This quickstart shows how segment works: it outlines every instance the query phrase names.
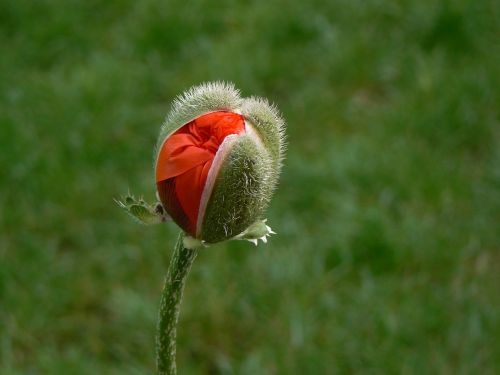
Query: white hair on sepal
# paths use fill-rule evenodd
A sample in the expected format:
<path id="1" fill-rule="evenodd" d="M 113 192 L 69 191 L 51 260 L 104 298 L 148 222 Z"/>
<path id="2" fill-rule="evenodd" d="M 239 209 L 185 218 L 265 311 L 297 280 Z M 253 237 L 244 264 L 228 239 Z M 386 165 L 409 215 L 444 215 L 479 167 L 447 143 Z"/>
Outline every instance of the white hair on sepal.
<path id="1" fill-rule="evenodd" d="M 242 100 L 239 90 L 235 88 L 234 84 L 222 81 L 216 81 L 201 84 L 192 87 L 182 94 L 178 95 L 174 100 L 171 109 L 162 126 L 156 147 L 154 153 L 154 165 L 163 143 L 169 136 L 180 128 L 196 118 L 208 113 L 218 111 L 238 111 L 241 106 Z"/>
<path id="2" fill-rule="evenodd" d="M 233 110 L 237 108 L 240 101 L 241 101 L 240 92 L 232 83 L 221 81 L 217 81 L 215 82 L 211 82 L 192 87 L 184 93 L 175 98 L 168 119 L 172 120 L 184 114 L 189 114 L 191 110 L 203 107 L 212 110 Z"/>
<path id="3" fill-rule="evenodd" d="M 283 161 L 286 148 L 285 122 L 275 104 L 271 103 L 266 99 L 261 97 L 252 96 L 243 100 L 241 112 L 247 118 L 255 125 L 256 129 L 275 152 L 275 156 L 280 167 Z"/>

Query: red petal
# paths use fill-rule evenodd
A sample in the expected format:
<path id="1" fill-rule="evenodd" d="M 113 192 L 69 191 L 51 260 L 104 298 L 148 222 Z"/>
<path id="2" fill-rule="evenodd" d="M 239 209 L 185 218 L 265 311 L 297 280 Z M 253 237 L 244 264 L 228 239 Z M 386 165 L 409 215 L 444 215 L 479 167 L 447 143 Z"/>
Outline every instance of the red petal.
<path id="1" fill-rule="evenodd" d="M 203 115 L 182 127 L 167 139 L 162 146 L 158 158 L 156 168 L 156 178 L 158 191 L 162 202 L 167 211 L 177 224 L 191 235 L 195 236 L 200 200 L 213 159 L 220 145 L 226 136 L 232 134 L 238 134 L 244 131 L 244 120 L 242 116 L 236 113 L 219 111 Z"/>

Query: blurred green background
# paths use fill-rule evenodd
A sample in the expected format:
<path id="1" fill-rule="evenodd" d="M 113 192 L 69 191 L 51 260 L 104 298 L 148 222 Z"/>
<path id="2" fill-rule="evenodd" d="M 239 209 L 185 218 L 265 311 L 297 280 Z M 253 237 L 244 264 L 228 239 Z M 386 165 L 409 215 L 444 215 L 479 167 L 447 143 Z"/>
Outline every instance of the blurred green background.
<path id="1" fill-rule="evenodd" d="M 288 125 L 289 151 L 280 185 L 267 217 L 277 233 L 266 247 L 237 242 L 218 245 L 199 254 L 188 282 L 179 328 L 178 366 L 183 374 L 500 374 L 500 254 L 499 7 L 496 1 L 392 1 L 388 0 L 282 1 L 42 1 L 0 0 L 0 374 L 154 374 L 154 334 L 161 287 L 178 229 L 171 225 L 140 227 L 116 207 L 112 199 L 130 191 L 154 199 L 152 153 L 157 133 L 174 97 L 192 85 L 209 80 L 232 80 L 244 95 L 263 95 L 278 105 Z"/>

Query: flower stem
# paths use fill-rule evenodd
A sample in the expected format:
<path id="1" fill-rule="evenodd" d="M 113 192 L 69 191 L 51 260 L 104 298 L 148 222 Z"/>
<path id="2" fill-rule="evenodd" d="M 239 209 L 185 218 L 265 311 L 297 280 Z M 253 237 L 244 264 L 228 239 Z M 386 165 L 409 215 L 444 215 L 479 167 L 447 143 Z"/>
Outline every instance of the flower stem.
<path id="1" fill-rule="evenodd" d="M 157 351 L 157 367 L 159 375 L 176 375 L 176 329 L 185 282 L 192 264 L 197 255 L 197 249 L 186 249 L 183 243 L 184 235 L 181 231 L 179 236 L 172 255 L 165 281 L 160 304 L 156 343 Z"/>

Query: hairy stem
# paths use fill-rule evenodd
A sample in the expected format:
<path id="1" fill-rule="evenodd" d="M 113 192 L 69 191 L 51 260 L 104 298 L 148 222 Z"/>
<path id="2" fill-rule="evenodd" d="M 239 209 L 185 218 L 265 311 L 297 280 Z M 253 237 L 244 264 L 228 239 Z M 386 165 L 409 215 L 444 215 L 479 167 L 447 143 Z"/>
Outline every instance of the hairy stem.
<path id="1" fill-rule="evenodd" d="M 176 329 L 185 282 L 192 264 L 197 254 L 197 249 L 186 249 L 183 244 L 184 234 L 181 232 L 178 238 L 170 263 L 165 281 L 161 299 L 158 323 L 156 344 L 157 348 L 157 364 L 158 374 L 163 375 L 176 375 Z"/>

